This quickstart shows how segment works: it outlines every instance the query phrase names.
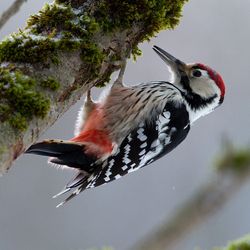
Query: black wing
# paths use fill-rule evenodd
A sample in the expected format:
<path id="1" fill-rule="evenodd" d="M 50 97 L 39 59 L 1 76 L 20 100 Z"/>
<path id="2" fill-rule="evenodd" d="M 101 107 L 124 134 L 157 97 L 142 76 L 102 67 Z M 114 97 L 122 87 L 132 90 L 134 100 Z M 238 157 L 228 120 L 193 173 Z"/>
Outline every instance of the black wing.
<path id="1" fill-rule="evenodd" d="M 100 165 L 95 167 L 94 173 L 90 176 L 85 184 L 85 188 L 95 187 L 114 180 L 117 179 L 126 174 L 137 170 L 147 165 L 160 158 L 171 151 L 185 139 L 190 129 L 189 122 L 189 116 L 184 104 L 177 107 L 172 103 L 168 103 L 161 114 L 153 121 L 149 123 L 142 123 L 124 139 L 116 154 L 108 158 L 105 162 Z"/>

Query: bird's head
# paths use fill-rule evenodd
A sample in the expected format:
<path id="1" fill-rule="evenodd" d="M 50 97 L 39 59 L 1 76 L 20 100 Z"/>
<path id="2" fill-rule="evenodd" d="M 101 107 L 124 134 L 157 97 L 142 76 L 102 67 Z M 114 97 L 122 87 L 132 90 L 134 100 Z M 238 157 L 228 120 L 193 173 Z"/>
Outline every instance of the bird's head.
<path id="1" fill-rule="evenodd" d="M 225 87 L 224 82 L 221 76 L 215 71 L 209 67 L 201 63 L 187 64 L 176 58 L 157 46 L 152 47 L 156 53 L 160 56 L 167 65 L 169 69 L 172 74 L 172 82 L 176 87 L 180 89 L 184 97 L 192 110 L 196 112 L 198 116 L 204 115 L 210 112 L 222 103 L 224 99 L 225 91 Z M 204 113 L 198 112 L 200 111 Z"/>

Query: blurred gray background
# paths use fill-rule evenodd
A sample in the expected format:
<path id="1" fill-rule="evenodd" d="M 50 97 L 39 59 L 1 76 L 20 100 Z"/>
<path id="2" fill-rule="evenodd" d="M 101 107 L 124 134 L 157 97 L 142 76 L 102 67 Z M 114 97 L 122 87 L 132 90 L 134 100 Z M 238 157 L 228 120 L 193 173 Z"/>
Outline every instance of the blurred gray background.
<path id="1" fill-rule="evenodd" d="M 61 171 L 47 165 L 47 159 L 43 157 L 24 155 L 18 159 L 8 173 L 0 178 L 0 250 L 84 250 L 91 247 L 110 246 L 120 250 L 128 249 L 152 231 L 165 220 L 171 217 L 178 207 L 182 205 L 204 183 L 208 182 L 213 172 L 214 159 L 221 151 L 221 137 L 226 134 L 237 145 L 249 145 L 250 133 L 250 73 L 249 66 L 250 54 L 249 50 L 250 40 L 250 0 L 231 1 L 225 0 L 193 0 L 186 4 L 180 25 L 174 31 L 163 31 L 149 43 L 144 43 L 141 47 L 144 55 L 135 62 L 128 62 L 125 78 L 126 83 L 134 84 L 151 80 L 168 80 L 169 74 L 164 64 L 152 50 L 152 45 L 156 44 L 186 62 L 202 62 L 209 65 L 221 73 L 227 86 L 226 98 L 224 104 L 212 114 L 197 121 L 193 127 L 187 139 L 172 153 L 141 171 L 136 172 L 110 184 L 83 193 L 64 207 L 55 209 L 60 200 L 50 198 L 59 191 L 74 174 L 69 170 Z M 193 249 L 197 246 L 207 250 L 216 245 L 224 245 L 227 241 L 238 237 L 250 231 L 250 181 L 218 212 L 180 241 L 176 249 Z M 83 100 L 81 100 L 40 138 L 72 138 L 75 119 Z M 23 5 L 21 11 L 9 21 L 0 32 L 0 39 L 24 25 L 28 16 L 38 11 L 46 1 L 42 0 L 30 0 Z M 14 1 L 0 0 L 0 14 Z"/>

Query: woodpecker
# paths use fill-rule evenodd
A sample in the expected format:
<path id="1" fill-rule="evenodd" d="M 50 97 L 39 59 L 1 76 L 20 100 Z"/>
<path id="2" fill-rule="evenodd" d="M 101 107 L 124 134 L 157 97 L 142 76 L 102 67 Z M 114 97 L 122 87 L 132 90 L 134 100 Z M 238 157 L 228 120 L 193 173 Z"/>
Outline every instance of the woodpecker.
<path id="1" fill-rule="evenodd" d="M 49 162 L 75 169 L 77 174 L 56 197 L 70 191 L 70 196 L 58 206 L 63 204 L 84 190 L 110 182 L 146 166 L 170 152 L 185 139 L 193 123 L 199 118 L 211 112 L 223 102 L 225 93 L 225 87 L 222 77 L 215 71 L 202 63 L 186 64 L 157 46 L 153 46 L 153 49 L 167 65 L 172 77 L 171 82 L 163 81 L 154 81 L 133 86 L 125 86 L 122 82 L 125 65 L 120 71 L 119 77 L 113 84 L 104 98 L 95 103 L 91 98 L 90 91 L 88 91 L 85 102 L 79 114 L 74 138 L 67 140 L 45 140 L 32 145 L 26 152 L 50 157 Z"/>

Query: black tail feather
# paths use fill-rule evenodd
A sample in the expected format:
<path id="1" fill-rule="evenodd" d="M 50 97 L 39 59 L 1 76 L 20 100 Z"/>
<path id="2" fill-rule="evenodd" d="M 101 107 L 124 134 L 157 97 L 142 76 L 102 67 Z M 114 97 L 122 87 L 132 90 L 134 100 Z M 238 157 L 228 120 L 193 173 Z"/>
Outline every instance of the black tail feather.
<path id="1" fill-rule="evenodd" d="M 25 153 L 35 154 L 45 156 L 52 157 L 49 161 L 53 163 L 61 165 L 65 165 L 72 168 L 75 168 L 79 170 L 78 174 L 66 185 L 65 189 L 58 194 L 53 197 L 55 198 L 68 192 L 72 191 L 68 198 L 66 198 L 64 202 L 60 203 L 57 207 L 62 205 L 70 200 L 81 192 L 86 188 L 87 184 L 88 177 L 92 174 L 95 166 L 96 158 L 85 154 L 84 152 L 85 148 L 85 144 L 70 141 L 54 140 L 46 140 L 35 144 L 30 147 Z"/>
<path id="2" fill-rule="evenodd" d="M 83 186 L 81 186 L 79 187 L 67 197 L 64 201 L 57 205 L 57 208 L 64 205 L 64 204 L 72 199 L 80 193 L 85 189 Z"/>
<path id="3" fill-rule="evenodd" d="M 67 183 L 66 188 L 74 188 L 81 185 L 86 181 L 89 176 L 89 175 L 80 172 L 80 173 L 77 174 L 71 181 Z"/>
<path id="4" fill-rule="evenodd" d="M 66 165 L 73 168 L 80 168 L 86 166 L 88 166 L 88 170 L 86 169 L 87 172 L 91 171 L 90 170 L 89 168 L 95 159 L 90 157 L 85 154 L 84 153 L 83 147 L 81 147 L 77 149 L 74 149 L 70 152 L 64 153 L 60 155 L 55 158 L 50 159 L 50 162 L 55 163 L 61 165 Z"/>
<path id="5" fill-rule="evenodd" d="M 83 145 L 79 143 L 69 141 L 55 140 L 47 140 L 34 144 L 27 149 L 25 153 L 28 153 L 41 155 L 55 157 L 59 156 L 65 153 L 71 152 L 77 150 L 82 149 Z"/>
<path id="6" fill-rule="evenodd" d="M 63 205 L 84 190 L 85 190 L 86 184 L 87 184 L 87 180 L 89 176 L 88 174 L 80 172 L 70 181 L 62 191 L 54 196 L 52 197 L 55 198 L 56 198 L 69 192 L 72 191 L 71 194 L 67 197 L 64 201 L 57 205 L 57 207 L 59 207 Z M 75 190 L 73 191 L 71 190 Z"/>
<path id="7" fill-rule="evenodd" d="M 65 165 L 69 167 L 85 171 L 88 176 L 93 170 L 93 166 L 97 158 L 84 154 L 85 146 L 83 143 L 74 142 L 70 141 L 54 140 L 46 140 L 32 145 L 31 147 L 27 149 L 25 153 L 35 154 L 44 156 L 53 157 L 49 161 L 56 164 L 61 165 Z"/>

